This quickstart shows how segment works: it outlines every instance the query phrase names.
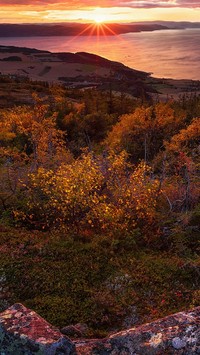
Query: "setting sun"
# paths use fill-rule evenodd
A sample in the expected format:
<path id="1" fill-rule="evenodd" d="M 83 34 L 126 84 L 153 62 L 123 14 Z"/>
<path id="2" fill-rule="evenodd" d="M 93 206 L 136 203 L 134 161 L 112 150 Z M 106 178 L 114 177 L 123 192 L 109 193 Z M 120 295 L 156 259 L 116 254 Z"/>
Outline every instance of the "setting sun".
<path id="1" fill-rule="evenodd" d="M 102 23 L 106 20 L 102 17 L 104 16 L 99 16 L 101 15 L 98 16 L 94 18 L 94 23 L 95 21 L 98 25 L 98 23 Z"/>
<path id="2" fill-rule="evenodd" d="M 108 21 L 108 17 L 106 16 L 105 11 L 102 11 L 104 10 L 100 8 L 96 8 L 96 10 L 95 8 L 91 15 L 91 17 L 95 23 L 102 23 Z"/>

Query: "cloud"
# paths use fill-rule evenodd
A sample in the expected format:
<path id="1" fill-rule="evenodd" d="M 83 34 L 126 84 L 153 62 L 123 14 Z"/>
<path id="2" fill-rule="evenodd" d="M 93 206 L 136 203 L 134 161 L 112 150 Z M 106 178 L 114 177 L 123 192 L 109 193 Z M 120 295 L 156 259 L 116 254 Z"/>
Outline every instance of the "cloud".
<path id="1" fill-rule="evenodd" d="M 182 8 L 186 7 L 191 8 L 200 7 L 200 3 L 199 0 L 151 0 L 147 1 L 141 0 L 133 0 L 131 1 L 123 1 L 119 2 L 118 6 L 125 6 L 135 8 L 157 8 L 184 7 Z"/>
<path id="2" fill-rule="evenodd" d="M 171 8 L 175 7 L 188 8 L 200 8 L 200 4 L 199 0 L 134 0 L 130 1 L 126 0 L 97 0 L 94 5 L 94 0 L 86 0 L 82 1 L 78 0 L 73 0 L 69 1 L 63 0 L 56 1 L 58 0 L 0 0 L 0 6 L 31 6 L 37 8 L 44 8 L 49 6 L 55 9 L 57 8 L 60 9 L 62 8 L 66 10 L 75 10 L 82 9 L 90 7 L 92 8 L 97 7 L 114 7 L 145 8 Z"/>

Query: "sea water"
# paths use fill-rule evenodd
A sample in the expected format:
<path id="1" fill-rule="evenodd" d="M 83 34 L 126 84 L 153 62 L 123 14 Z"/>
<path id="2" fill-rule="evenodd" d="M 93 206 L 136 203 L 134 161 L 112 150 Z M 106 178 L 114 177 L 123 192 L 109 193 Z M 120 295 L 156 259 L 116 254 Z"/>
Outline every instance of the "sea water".
<path id="1" fill-rule="evenodd" d="M 126 65 L 132 68 L 152 73 L 154 77 L 160 77 L 180 79 L 189 79 L 200 80 L 200 29 L 183 29 L 179 30 L 164 30 L 149 32 L 131 33 L 113 36 L 80 36 L 32 37 L 16 37 L 0 38 L 0 45 L 7 45 L 20 46 L 56 52 L 85 52 L 94 53 L 112 60 L 121 62 Z"/>

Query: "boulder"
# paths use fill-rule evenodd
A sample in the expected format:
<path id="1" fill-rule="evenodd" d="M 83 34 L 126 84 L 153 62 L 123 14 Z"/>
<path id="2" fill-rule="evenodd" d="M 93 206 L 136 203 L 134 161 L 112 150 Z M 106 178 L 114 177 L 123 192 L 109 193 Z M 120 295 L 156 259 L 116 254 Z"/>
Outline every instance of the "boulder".
<path id="1" fill-rule="evenodd" d="M 116 333 L 103 340 L 79 341 L 76 342 L 76 347 L 77 355 L 103 355 L 107 354 L 114 355 L 172 355 L 176 354 L 185 355 L 200 354 L 200 306 L 190 312 L 182 312 L 171 315 L 159 320 L 143 325 Z"/>
<path id="2" fill-rule="evenodd" d="M 62 334 L 34 312 L 20 304 L 16 304 L 9 308 L 0 315 L 0 354 L 5 355 L 30 355 L 34 354 L 47 355 L 59 355 L 63 354 L 72 355 L 160 355 L 187 355 L 200 354 L 200 306 L 188 312 L 180 312 L 166 317 L 162 319 L 113 334 L 104 339 L 82 339 L 74 340 L 73 342 Z M 79 337 L 83 325 L 77 324 L 74 328 L 80 332 Z"/>
<path id="3" fill-rule="evenodd" d="M 15 304 L 0 314 L 0 354 L 7 355 L 30 355 L 34 354 L 47 355 L 62 354 L 70 355 L 75 354 L 74 346 L 70 339 L 60 333 L 60 331 L 53 327 L 41 317 L 31 310 L 26 308 L 21 304 Z"/>

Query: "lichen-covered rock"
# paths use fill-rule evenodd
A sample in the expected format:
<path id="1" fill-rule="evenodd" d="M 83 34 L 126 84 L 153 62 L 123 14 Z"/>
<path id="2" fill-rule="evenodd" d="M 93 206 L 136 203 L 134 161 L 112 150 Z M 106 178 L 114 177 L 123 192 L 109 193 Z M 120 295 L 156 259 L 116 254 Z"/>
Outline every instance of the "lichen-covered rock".
<path id="1" fill-rule="evenodd" d="M 61 333 L 33 311 L 25 307 L 21 304 L 15 304 L 0 314 L 0 354 L 7 355 L 30 355 L 34 354 L 43 355 L 57 355 L 62 354 L 70 355 L 75 354 L 74 346 L 70 339 L 61 334 Z"/>
<path id="2" fill-rule="evenodd" d="M 34 312 L 26 308 L 20 304 L 16 304 L 9 308 L 0 315 L 0 355 L 30 355 L 34 354 L 41 355 L 59 355 L 63 354 L 72 355 L 151 355 L 185 355 L 200 354 L 200 306 L 189 312 L 181 312 L 153 322 L 110 335 L 109 337 L 101 340 L 97 339 L 93 340 L 81 339 L 77 340 L 72 343 L 71 341 Z M 81 327 L 78 323 L 76 328 Z"/>
<path id="3" fill-rule="evenodd" d="M 104 355 L 108 354 L 113 355 L 172 355 L 176 354 L 185 355 L 200 354 L 200 306 L 192 311 L 186 312 L 181 312 L 164 318 L 154 322 L 114 334 L 103 340 L 79 341 L 76 342 L 76 347 L 77 355 Z"/>

